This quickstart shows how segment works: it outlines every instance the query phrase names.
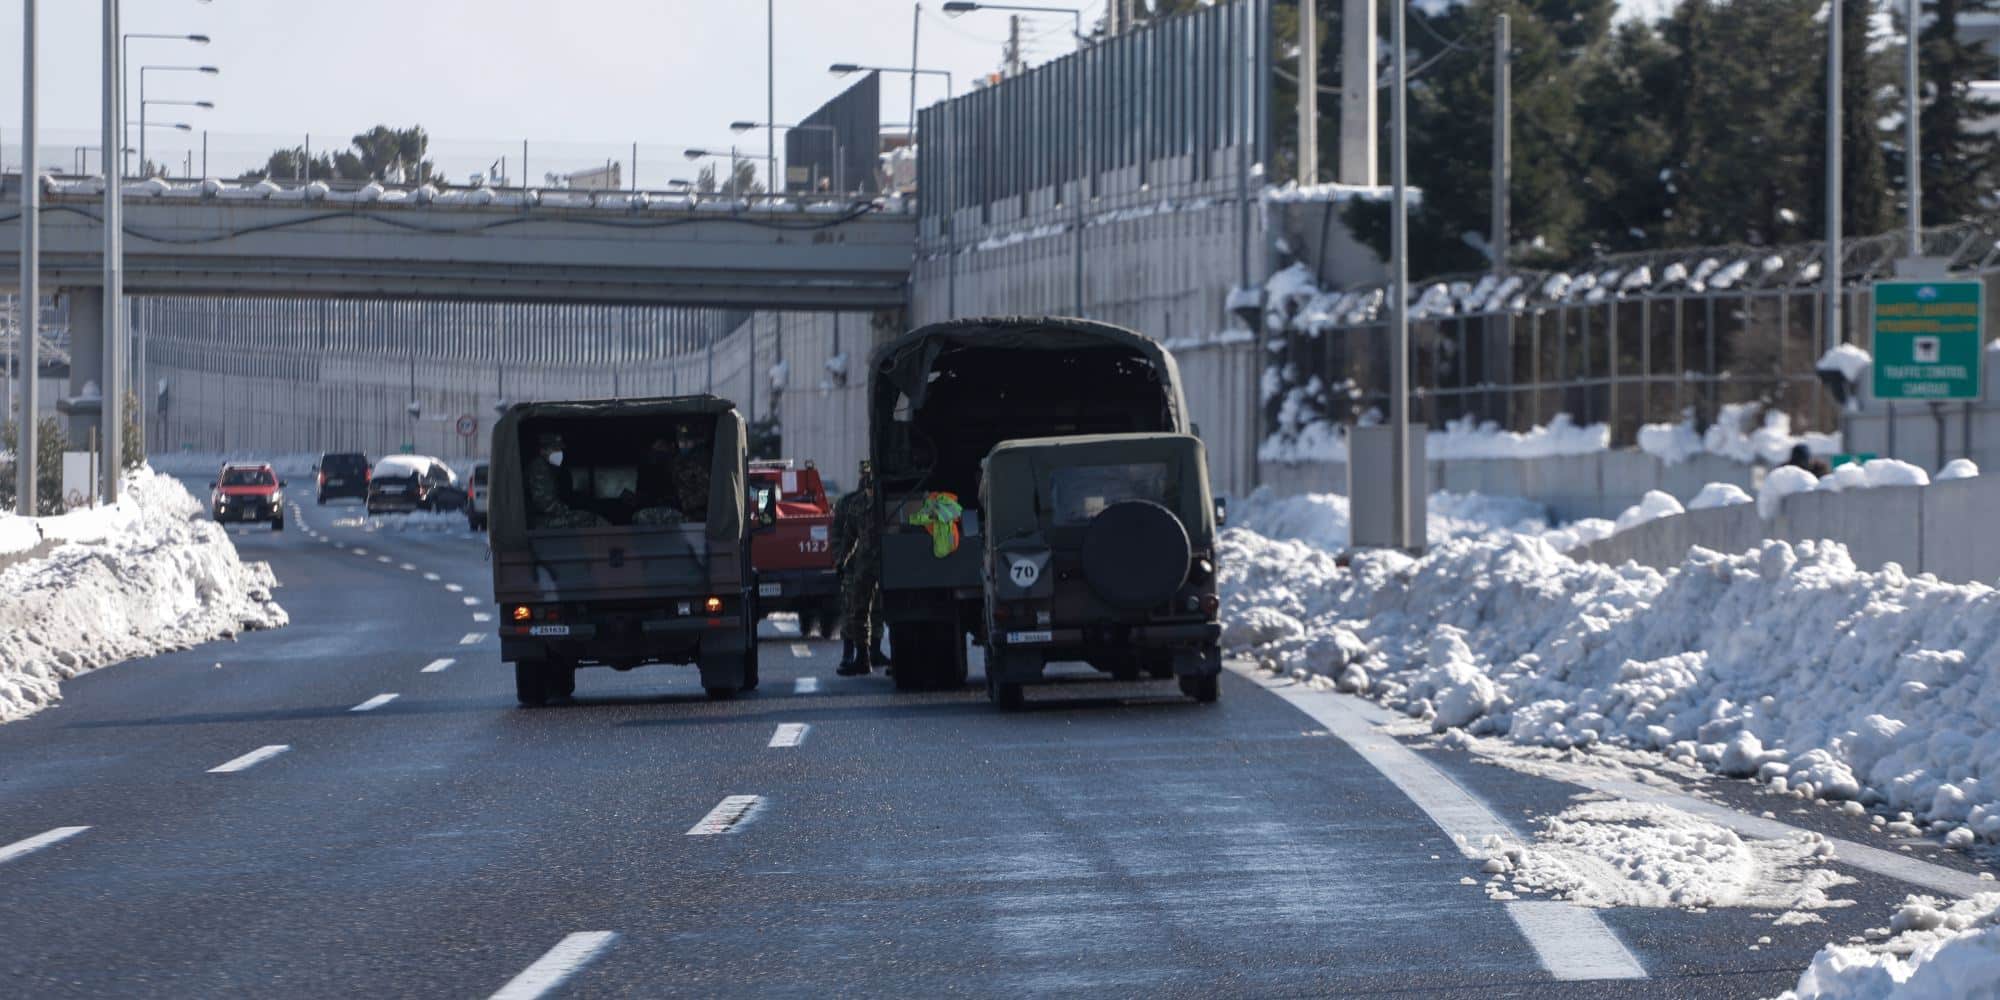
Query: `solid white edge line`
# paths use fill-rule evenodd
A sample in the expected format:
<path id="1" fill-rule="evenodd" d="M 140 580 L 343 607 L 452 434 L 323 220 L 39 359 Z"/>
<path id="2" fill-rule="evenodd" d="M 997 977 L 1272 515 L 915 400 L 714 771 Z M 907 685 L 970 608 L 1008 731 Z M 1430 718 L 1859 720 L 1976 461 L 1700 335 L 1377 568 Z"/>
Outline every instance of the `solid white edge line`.
<path id="1" fill-rule="evenodd" d="M 450 667 L 455 663 L 455 659 L 449 658 L 441 658 L 432 661 L 422 668 L 420 672 L 429 673 L 440 672 Z"/>
<path id="2" fill-rule="evenodd" d="M 719 835 L 733 832 L 741 828 L 744 822 L 761 804 L 761 798 L 756 795 L 731 795 L 726 797 L 697 823 L 686 832 L 687 836 Z"/>
<path id="3" fill-rule="evenodd" d="M 819 678 L 807 676 L 794 679 L 794 694 L 812 694 L 819 692 Z"/>
<path id="4" fill-rule="evenodd" d="M 613 943 L 619 935 L 608 930 L 570 933 L 491 996 L 491 1000 L 533 1000 L 549 993 L 580 970 Z"/>
<path id="5" fill-rule="evenodd" d="M 0 863 L 4 863 L 67 839 L 88 830 L 90 826 L 66 826 L 55 828 L 40 834 L 0 847 Z"/>
<path id="6" fill-rule="evenodd" d="M 290 749 L 290 745 L 266 745 L 210 769 L 208 773 L 230 773 L 242 771 L 263 761 L 276 756 Z"/>
<path id="7" fill-rule="evenodd" d="M 779 723 L 768 744 L 769 748 L 789 748 L 801 746 L 810 728 L 809 724 L 797 723 Z"/>
<path id="8" fill-rule="evenodd" d="M 399 698 L 399 693 L 383 693 L 372 697 L 365 701 L 351 708 L 349 712 L 369 712 Z"/>
<path id="9" fill-rule="evenodd" d="M 481 642 L 485 637 L 484 633 L 468 633 L 459 640 L 459 645 L 472 645 Z"/>
<path id="10" fill-rule="evenodd" d="M 1361 701 L 1332 691 L 1317 690 L 1288 677 L 1274 677 L 1250 665 L 1232 663 L 1229 668 L 1313 718 L 1370 764 L 1431 818 L 1468 858 L 1484 858 L 1482 843 L 1492 836 L 1506 843 L 1519 843 L 1518 834 L 1480 799 L 1404 744 L 1378 728 L 1357 707 Z M 1510 916 L 1545 968 L 1557 980 L 1648 978 L 1645 969 L 1595 911 L 1565 903 L 1554 903 L 1575 912 L 1557 917 L 1532 911 L 1525 919 L 1510 908 Z"/>

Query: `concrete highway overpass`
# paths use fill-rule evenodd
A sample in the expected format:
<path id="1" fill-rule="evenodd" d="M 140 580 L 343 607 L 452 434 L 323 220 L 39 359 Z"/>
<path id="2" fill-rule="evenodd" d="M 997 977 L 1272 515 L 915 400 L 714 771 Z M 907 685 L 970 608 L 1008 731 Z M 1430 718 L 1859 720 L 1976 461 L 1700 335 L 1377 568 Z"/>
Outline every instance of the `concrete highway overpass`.
<path id="1" fill-rule="evenodd" d="M 800 310 L 867 310 L 905 305 L 915 240 L 916 214 L 870 202 L 773 200 L 621 192 L 388 189 L 205 182 L 173 184 L 158 180 L 126 185 L 125 288 L 129 294 L 274 295 L 697 306 Z M 101 284 L 101 180 L 90 178 L 46 182 L 42 218 L 42 288 L 86 294 Z M 0 288 L 14 284 L 19 271 L 18 175 L 0 181 Z"/>

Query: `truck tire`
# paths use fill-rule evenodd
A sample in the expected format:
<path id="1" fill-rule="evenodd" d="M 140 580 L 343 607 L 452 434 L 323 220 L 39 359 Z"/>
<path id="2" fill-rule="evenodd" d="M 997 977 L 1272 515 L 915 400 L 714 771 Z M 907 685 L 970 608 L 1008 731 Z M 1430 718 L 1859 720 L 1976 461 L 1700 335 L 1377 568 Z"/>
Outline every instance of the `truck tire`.
<path id="1" fill-rule="evenodd" d="M 1184 694 L 1198 702 L 1206 704 L 1215 702 L 1219 696 L 1219 674 L 1214 674 L 1183 676 L 1179 678 L 1179 687 Z"/>
<path id="2" fill-rule="evenodd" d="M 548 697 L 547 686 L 547 672 L 545 662 L 536 660 L 521 660 L 514 663 L 517 694 L 517 699 L 523 707 L 539 707 L 545 703 Z"/>
<path id="3" fill-rule="evenodd" d="M 1184 525 L 1172 511 L 1160 504 L 1143 500 L 1126 500 L 1109 505 L 1092 518 L 1085 531 L 1081 552 L 1082 573 L 1092 592 L 1114 607 L 1129 610 L 1152 609 L 1170 601 L 1186 581 L 1191 557 L 1191 545 Z"/>
<path id="4" fill-rule="evenodd" d="M 1025 700 L 1024 685 L 1017 682 L 1000 682 L 989 676 L 987 680 L 988 700 L 1003 711 L 1016 711 L 1023 707 Z"/>
<path id="5" fill-rule="evenodd" d="M 577 668 L 572 665 L 549 663 L 544 668 L 544 690 L 547 698 L 571 698 L 575 692 Z"/>

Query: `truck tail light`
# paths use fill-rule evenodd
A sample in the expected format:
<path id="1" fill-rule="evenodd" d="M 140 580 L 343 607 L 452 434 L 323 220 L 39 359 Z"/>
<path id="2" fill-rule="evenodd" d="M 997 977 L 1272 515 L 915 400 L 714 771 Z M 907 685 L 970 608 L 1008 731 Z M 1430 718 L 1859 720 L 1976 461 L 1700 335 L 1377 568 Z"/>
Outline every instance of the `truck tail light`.
<path id="1" fill-rule="evenodd" d="M 720 597 L 714 596 L 709 596 L 704 603 L 704 608 L 707 614 L 712 615 L 719 615 L 722 611 L 723 603 Z"/>
<path id="2" fill-rule="evenodd" d="M 511 619 L 516 622 L 526 622 L 532 620 L 532 610 L 526 605 L 515 605 L 510 612 Z"/>

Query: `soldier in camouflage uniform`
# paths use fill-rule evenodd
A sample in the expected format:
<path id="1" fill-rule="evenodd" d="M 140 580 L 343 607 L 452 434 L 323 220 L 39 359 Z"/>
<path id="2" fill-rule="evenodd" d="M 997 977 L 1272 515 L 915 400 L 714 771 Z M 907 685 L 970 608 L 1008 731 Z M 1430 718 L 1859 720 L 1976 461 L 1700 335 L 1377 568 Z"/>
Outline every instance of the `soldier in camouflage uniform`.
<path id="1" fill-rule="evenodd" d="M 629 505 L 637 507 L 629 519 L 634 526 L 669 526 L 684 523 L 687 519 L 682 509 L 680 484 L 674 474 L 675 465 L 674 444 L 663 436 L 652 443 L 638 471 L 636 492 L 628 490 L 621 498 Z"/>
<path id="2" fill-rule="evenodd" d="M 869 674 L 871 665 L 887 666 L 889 661 L 882 649 L 882 628 L 878 611 L 879 532 L 872 516 L 872 476 L 868 462 L 861 462 L 857 489 L 841 497 L 835 506 L 830 538 L 836 569 L 840 572 L 843 601 L 843 656 L 837 673 L 846 677 Z"/>
<path id="3" fill-rule="evenodd" d="M 603 526 L 609 523 L 593 512 L 571 509 L 562 499 L 556 469 L 562 461 L 563 441 L 559 433 L 545 432 L 538 436 L 536 457 L 529 462 L 525 473 L 530 528 L 570 528 Z"/>

